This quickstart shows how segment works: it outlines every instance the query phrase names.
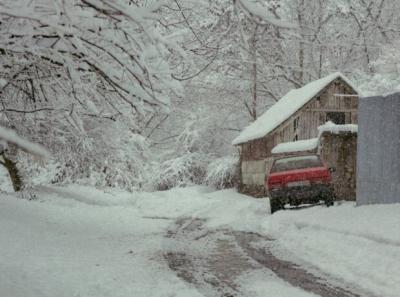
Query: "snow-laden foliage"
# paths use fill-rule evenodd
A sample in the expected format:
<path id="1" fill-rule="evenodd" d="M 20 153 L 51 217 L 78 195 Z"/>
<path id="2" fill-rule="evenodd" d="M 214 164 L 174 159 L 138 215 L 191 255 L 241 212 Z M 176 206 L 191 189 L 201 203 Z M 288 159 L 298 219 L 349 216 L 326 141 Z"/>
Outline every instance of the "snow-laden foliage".
<path id="1" fill-rule="evenodd" d="M 0 74 L 1 124 L 14 129 L 17 133 L 45 146 L 53 154 L 53 161 L 58 171 L 52 182 L 86 181 L 90 184 L 116 186 L 130 189 L 139 187 L 144 179 L 147 148 L 143 136 L 155 115 L 168 113 L 170 102 L 169 96 L 179 94 L 181 90 L 180 84 L 172 79 L 168 59 L 171 54 L 185 56 L 184 51 L 167 37 L 158 26 L 160 8 L 163 2 L 132 1 L 126 0 L 35 0 L 27 2 L 23 0 L 6 0 L 0 2 Z M 31 162 L 24 154 L 16 155 L 14 150 L 12 159 L 18 160 L 21 167 L 27 168 Z M 35 177 L 28 174 L 27 178 Z"/>
<path id="2" fill-rule="evenodd" d="M 239 175 L 239 167 L 238 169 L 239 163 L 238 156 L 226 156 L 224 157 L 218 158 L 212 161 L 207 167 L 207 174 L 205 178 L 205 183 L 212 186 L 216 187 L 218 189 L 231 188 L 237 185 L 239 178 L 238 173 Z"/>
<path id="3" fill-rule="evenodd" d="M 70 1 L 54 0 L 39 0 L 27 2 L 23 0 L 6 0 L 0 4 L 1 29 L 1 78 L 8 82 L 7 90 L 24 92 L 18 98 L 21 104 L 13 107 L 24 110 L 23 106 L 30 100 L 34 103 L 29 107 L 36 109 L 45 107 L 68 113 L 70 121 L 80 130 L 85 130 L 78 114 L 84 113 L 88 116 L 102 116 L 115 117 L 130 109 L 139 114 L 144 114 L 158 106 L 165 107 L 169 104 L 168 91 L 172 88 L 169 67 L 164 58 L 172 44 L 162 36 L 155 26 L 156 14 L 159 4 L 145 5 L 135 4 L 131 1 L 117 0 L 74 0 Z"/>
<path id="4" fill-rule="evenodd" d="M 207 156 L 199 153 L 193 153 L 187 152 L 186 154 L 166 160 L 161 162 L 160 167 L 158 178 L 155 182 L 156 189 L 160 190 L 164 190 L 169 189 L 175 187 L 183 187 L 202 183 L 204 179 L 205 173 L 205 167 L 208 161 Z"/>
<path id="5" fill-rule="evenodd" d="M 206 126 L 202 125 L 203 121 L 200 117 L 192 116 L 184 123 L 182 128 L 174 138 L 173 143 L 169 145 L 169 147 L 161 150 L 156 163 L 159 167 L 158 175 L 154 181 L 156 188 L 161 189 L 167 189 L 178 186 L 186 186 L 194 184 L 198 184 L 202 182 L 206 173 L 205 169 L 209 161 L 209 155 L 205 148 L 208 144 L 202 142 L 203 136 Z"/>
<path id="6" fill-rule="evenodd" d="M 29 184 L 46 183 L 66 184 L 71 183 L 76 183 L 92 185 L 102 187 L 116 187 L 129 190 L 140 189 L 150 179 L 151 171 L 151 157 L 147 141 L 143 136 L 129 132 L 127 128 L 120 124 L 112 123 L 100 127 L 91 133 L 92 138 L 84 138 L 73 146 L 66 144 L 63 148 L 62 144 L 57 145 L 59 151 L 55 153 L 56 157 L 51 160 L 45 167 L 41 164 L 37 164 L 25 155 L 20 155 L 20 162 L 24 169 L 24 175 L 30 178 L 25 181 Z"/>
<path id="7" fill-rule="evenodd" d="M 209 115 L 210 111 L 199 112 L 196 114 L 189 114 L 184 117 L 182 113 L 178 113 L 175 118 L 181 120 L 182 126 L 177 128 L 177 123 L 169 122 L 168 124 L 176 127 L 174 131 L 176 135 L 170 139 L 171 143 L 163 142 L 164 147 L 158 147 L 153 150 L 153 155 L 157 155 L 153 167 L 154 178 L 152 182 L 154 189 L 166 189 L 204 183 L 218 187 L 233 187 L 234 169 L 238 160 L 233 157 L 221 158 L 224 154 L 231 153 L 231 150 L 227 150 L 223 146 L 224 139 L 222 134 L 218 133 L 219 128 Z"/>
<path id="8" fill-rule="evenodd" d="M 148 1 L 142 0 L 2 0 L 0 4 L 0 125 L 11 128 L 19 135 L 46 147 L 54 158 L 44 167 L 22 153 L 7 156 L 18 162 L 27 182 L 76 182 L 133 189 L 148 189 L 167 188 L 205 182 L 214 159 L 231 154 L 236 150 L 230 143 L 240 131 L 289 91 L 333 72 L 340 71 L 352 78 L 359 77 L 364 89 L 375 91 L 391 91 L 397 88 L 397 57 L 392 40 L 399 40 L 399 21 L 394 12 L 400 8 L 398 0 L 312 0 L 308 1 L 272 0 L 217 0 L 213 1 L 179 0 Z"/>
<path id="9" fill-rule="evenodd" d="M 377 59 L 370 64 L 374 71 L 373 75 L 363 74 L 361 80 L 363 82 L 361 86 L 365 93 L 365 95 L 370 95 L 383 94 L 391 92 L 400 91 L 400 54 L 398 50 L 400 45 L 400 41 L 398 40 L 391 44 L 387 45 L 382 48 L 381 53 Z"/>

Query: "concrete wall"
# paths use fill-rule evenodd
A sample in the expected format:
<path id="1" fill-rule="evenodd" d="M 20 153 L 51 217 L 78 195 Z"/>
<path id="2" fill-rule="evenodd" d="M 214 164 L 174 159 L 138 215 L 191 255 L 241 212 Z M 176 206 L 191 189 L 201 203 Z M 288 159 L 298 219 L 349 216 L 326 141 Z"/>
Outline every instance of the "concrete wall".
<path id="1" fill-rule="evenodd" d="M 238 191 L 243 194 L 249 195 L 255 197 L 266 197 L 265 180 L 266 172 L 269 171 L 270 167 L 272 163 L 272 158 L 266 158 L 266 159 L 254 161 L 242 161 L 241 166 L 241 182 L 238 187 Z"/>
<path id="2" fill-rule="evenodd" d="M 359 99 L 359 117 L 358 121 L 359 129 L 358 137 L 357 184 L 357 204 L 361 205 L 365 204 L 384 203 L 400 203 L 400 93 L 387 96 L 382 96 L 363 98 Z"/>

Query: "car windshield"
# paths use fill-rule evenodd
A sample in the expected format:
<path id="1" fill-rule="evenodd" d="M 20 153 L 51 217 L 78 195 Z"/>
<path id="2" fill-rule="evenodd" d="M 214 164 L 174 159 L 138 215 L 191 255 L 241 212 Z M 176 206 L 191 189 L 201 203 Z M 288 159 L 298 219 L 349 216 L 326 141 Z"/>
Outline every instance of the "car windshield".
<path id="1" fill-rule="evenodd" d="M 323 166 L 323 165 L 319 157 L 315 155 L 312 155 L 308 156 L 303 156 L 284 158 L 276 160 L 271 170 L 271 172 L 279 172 L 292 170 L 299 169 L 310 168 L 315 167 L 319 167 Z"/>

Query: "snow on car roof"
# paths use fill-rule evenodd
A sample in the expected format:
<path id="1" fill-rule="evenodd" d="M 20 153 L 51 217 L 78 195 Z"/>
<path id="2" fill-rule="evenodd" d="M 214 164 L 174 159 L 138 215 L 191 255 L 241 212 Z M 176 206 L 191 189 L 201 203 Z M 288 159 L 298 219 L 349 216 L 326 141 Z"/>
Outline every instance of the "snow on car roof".
<path id="1" fill-rule="evenodd" d="M 273 154 L 289 153 L 293 152 L 297 152 L 308 151 L 316 149 L 318 145 L 319 138 L 311 138 L 313 139 L 302 140 L 291 142 L 281 143 L 274 147 L 271 152 Z"/>
<path id="2" fill-rule="evenodd" d="M 266 135 L 286 120 L 321 91 L 323 89 L 337 78 L 341 78 L 348 84 L 358 93 L 361 94 L 354 85 L 340 72 L 337 72 L 312 82 L 306 85 L 301 88 L 292 90 L 283 97 L 255 121 L 244 129 L 240 134 L 240 135 L 233 140 L 232 144 L 237 145 L 252 140 L 264 137 Z"/>

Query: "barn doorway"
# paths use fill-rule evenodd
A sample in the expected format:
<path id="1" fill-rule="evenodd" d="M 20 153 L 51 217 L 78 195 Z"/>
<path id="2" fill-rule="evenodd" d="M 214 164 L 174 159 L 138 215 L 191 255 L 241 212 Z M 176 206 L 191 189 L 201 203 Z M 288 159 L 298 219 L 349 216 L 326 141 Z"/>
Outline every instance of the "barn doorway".
<path id="1" fill-rule="evenodd" d="M 327 122 L 330 121 L 334 123 L 335 124 L 340 125 L 344 125 L 345 123 L 345 113 L 343 112 L 327 112 L 326 116 L 326 120 Z"/>

